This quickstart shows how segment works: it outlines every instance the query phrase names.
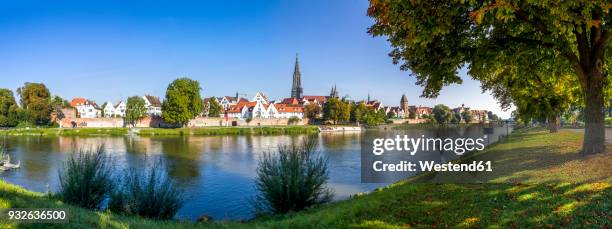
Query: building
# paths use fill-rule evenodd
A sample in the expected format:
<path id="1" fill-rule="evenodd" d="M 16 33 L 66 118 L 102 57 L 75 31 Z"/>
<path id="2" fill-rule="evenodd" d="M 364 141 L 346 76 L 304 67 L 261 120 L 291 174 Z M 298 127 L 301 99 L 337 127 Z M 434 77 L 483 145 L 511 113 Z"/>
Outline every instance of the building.
<path id="1" fill-rule="evenodd" d="M 252 102 L 260 102 L 264 104 L 268 104 L 269 102 L 269 100 L 267 96 L 262 92 L 257 92 L 251 101 Z"/>
<path id="2" fill-rule="evenodd" d="M 489 122 L 488 117 L 488 111 L 486 110 L 470 110 L 470 111 L 472 114 L 473 118 L 472 123 L 487 123 Z"/>
<path id="3" fill-rule="evenodd" d="M 334 85 L 331 90 L 330 95 L 330 96 L 328 97 L 333 98 L 339 99 L 339 91 L 338 93 L 336 85 Z"/>
<path id="4" fill-rule="evenodd" d="M 161 116 L 162 114 L 162 104 L 159 98 L 155 96 L 149 95 L 144 95 L 143 98 L 145 102 L 145 106 L 147 110 L 147 114 L 150 116 Z"/>
<path id="5" fill-rule="evenodd" d="M 409 105 L 407 97 L 405 94 L 403 94 L 400 100 L 400 106 L 398 110 L 398 117 L 403 118 L 409 118 L 410 111 L 409 109 Z M 401 116 L 400 114 L 401 112 Z"/>
<path id="6" fill-rule="evenodd" d="M 301 74 L 299 66 L 298 57 L 296 53 L 296 58 L 294 68 L 293 79 L 292 84 L 291 97 L 294 98 L 301 99 L 303 94 L 303 89 L 301 86 Z"/>
<path id="7" fill-rule="evenodd" d="M 114 116 L 117 117 L 125 117 L 127 108 L 126 103 L 122 102 L 124 101 L 119 101 L 115 107 L 114 112 Z"/>
<path id="8" fill-rule="evenodd" d="M 103 104 L 102 109 L 104 115 L 103 116 L 107 118 L 113 117 L 115 114 L 115 108 L 112 103 L 113 102 L 108 101 L 107 102 Z"/>
<path id="9" fill-rule="evenodd" d="M 258 92 L 253 100 L 248 102 L 242 101 L 234 105 L 230 105 L 227 111 L 227 118 L 240 119 L 244 119 L 255 118 L 259 119 L 280 118 L 286 118 L 297 117 L 301 119 L 304 117 L 304 108 L 297 98 L 288 98 L 276 103 L 270 103 L 264 93 Z"/>
<path id="10" fill-rule="evenodd" d="M 101 115 L 101 110 L 95 102 L 82 98 L 74 98 L 69 104 L 77 110 L 77 116 L 81 118 L 99 118 Z"/>
<path id="11" fill-rule="evenodd" d="M 317 104 L 320 106 L 321 106 L 326 103 L 329 98 L 329 96 L 316 96 L 308 95 L 303 97 L 301 101 L 301 102 L 303 105 L 307 105 L 313 103 Z"/>
<path id="12" fill-rule="evenodd" d="M 432 108 L 424 106 L 409 106 L 409 112 L 415 114 L 415 118 L 418 119 L 424 118 L 424 116 L 426 116 L 431 115 L 432 111 Z"/>
<path id="13" fill-rule="evenodd" d="M 366 107 L 371 108 L 377 110 L 385 110 L 385 108 L 381 101 L 376 100 L 372 100 L 372 101 L 369 100 L 365 103 Z"/>
<path id="14" fill-rule="evenodd" d="M 296 117 L 300 119 L 304 119 L 304 107 L 299 105 L 278 104 L 274 104 L 274 107 L 277 112 L 277 114 L 273 117 L 276 118 L 289 118 Z"/>

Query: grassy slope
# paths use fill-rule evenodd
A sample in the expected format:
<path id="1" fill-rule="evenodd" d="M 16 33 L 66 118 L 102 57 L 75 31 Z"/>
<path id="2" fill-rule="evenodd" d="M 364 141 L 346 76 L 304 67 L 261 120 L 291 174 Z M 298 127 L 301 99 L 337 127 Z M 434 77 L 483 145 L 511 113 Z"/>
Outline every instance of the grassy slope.
<path id="1" fill-rule="evenodd" d="M 152 128 L 140 128 L 138 135 L 144 136 L 161 135 L 246 135 L 250 134 L 255 135 L 295 134 L 306 134 L 318 132 L 318 126 L 263 126 L 261 127 L 213 127 L 191 128 L 178 128 L 174 129 Z M 128 134 L 128 128 L 75 128 L 77 129 L 66 128 L 62 129 L 58 128 L 35 128 L 31 129 L 20 129 L 0 130 L 0 135 L 30 135 L 37 136 L 41 135 L 48 136 L 122 136 Z"/>
<path id="2" fill-rule="evenodd" d="M 464 174 L 458 173 L 442 175 L 436 174 L 426 174 L 411 180 L 397 183 L 381 191 L 298 213 L 266 219 L 259 219 L 248 223 L 226 222 L 208 223 L 162 222 L 95 212 L 70 206 L 73 216 L 71 227 L 124 227 L 149 228 L 153 226 L 170 228 L 179 227 L 187 228 L 202 227 L 231 227 L 292 228 L 297 227 L 316 228 L 339 227 L 446 227 L 524 227 L 536 224 L 543 227 L 558 226 L 581 227 L 610 227 L 612 218 L 612 177 L 612 152 L 583 158 L 577 155 L 581 140 L 581 134 L 563 130 L 556 134 L 547 134 L 542 130 L 515 134 L 508 140 L 470 157 L 475 160 L 496 159 L 494 173 Z M 58 207 L 67 205 L 32 192 L 0 182 L 0 208 L 11 207 Z M 451 179 L 453 175 L 460 180 L 467 176 L 487 182 L 487 184 L 442 184 L 420 183 L 424 180 Z M 31 224 L 22 226 L 32 227 L 43 226 Z M 51 225 L 59 227 L 67 225 Z"/>

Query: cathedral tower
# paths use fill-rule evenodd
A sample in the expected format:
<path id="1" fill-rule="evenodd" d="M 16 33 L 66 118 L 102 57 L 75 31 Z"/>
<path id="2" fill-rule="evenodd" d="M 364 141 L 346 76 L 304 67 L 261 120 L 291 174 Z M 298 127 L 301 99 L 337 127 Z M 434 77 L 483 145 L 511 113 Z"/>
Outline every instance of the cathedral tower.
<path id="1" fill-rule="evenodd" d="M 291 93 L 291 97 L 294 98 L 301 99 L 303 90 L 301 86 L 301 75 L 299 67 L 298 57 L 296 53 L 295 68 L 294 66 L 293 81 Z"/>

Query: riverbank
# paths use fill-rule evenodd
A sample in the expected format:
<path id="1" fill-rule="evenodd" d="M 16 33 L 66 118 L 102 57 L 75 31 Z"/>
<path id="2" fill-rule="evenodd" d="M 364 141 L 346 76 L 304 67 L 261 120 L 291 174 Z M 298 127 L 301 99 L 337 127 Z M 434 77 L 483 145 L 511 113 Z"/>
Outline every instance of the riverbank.
<path id="1" fill-rule="evenodd" d="M 141 136 L 152 136 L 161 135 L 168 136 L 172 135 L 177 136 L 186 135 L 184 136 L 193 135 L 199 136 L 202 135 L 272 135 L 295 134 L 305 134 L 318 133 L 318 126 L 258 126 L 256 127 L 211 127 L 189 128 L 136 128 L 134 134 Z M 127 128 L 31 128 L 29 129 L 18 129 L 0 130 L 0 135 L 21 136 L 121 136 L 128 135 L 131 131 Z"/>
<path id="2" fill-rule="evenodd" d="M 63 227 L 70 226 L 76 228 L 102 227 L 117 228 L 131 227 L 136 228 L 253 228 L 276 228 L 385 227 L 516 227 L 520 228 L 537 226 L 544 227 L 610 227 L 612 188 L 611 183 L 612 153 L 583 157 L 578 154 L 583 134 L 565 130 L 552 134 L 543 129 L 533 129 L 528 131 L 517 131 L 504 141 L 496 144 L 485 150 L 470 156 L 465 160 L 484 160 L 497 158 L 494 176 L 483 176 L 487 184 L 433 184 L 420 182 L 431 178 L 433 174 L 425 174 L 406 181 L 399 182 L 379 191 L 297 213 L 269 218 L 261 218 L 248 222 L 225 222 L 201 223 L 170 221 L 157 221 L 113 214 L 108 212 L 100 213 L 68 205 L 39 193 L 32 192 L 0 181 L 0 208 L 65 207 L 71 208 L 71 225 L 58 224 L 44 225 L 29 224 L 15 225 L 0 221 L 0 225 L 18 227 Z M 511 168 L 521 164 L 521 172 Z"/>

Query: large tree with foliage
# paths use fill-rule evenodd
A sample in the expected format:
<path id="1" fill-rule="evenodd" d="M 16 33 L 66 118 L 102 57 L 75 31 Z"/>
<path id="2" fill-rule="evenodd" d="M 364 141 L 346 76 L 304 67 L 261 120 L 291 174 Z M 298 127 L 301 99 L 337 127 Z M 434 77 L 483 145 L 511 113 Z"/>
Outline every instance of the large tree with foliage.
<path id="1" fill-rule="evenodd" d="M 321 106 L 315 103 L 310 103 L 304 106 L 304 116 L 309 119 L 313 120 L 319 118 L 322 112 L 322 110 Z"/>
<path id="2" fill-rule="evenodd" d="M 30 119 L 30 121 L 37 125 L 46 125 L 49 123 L 52 110 L 50 102 L 50 98 L 51 94 L 45 85 L 41 83 L 31 83 L 27 82 L 21 87 L 16 90 L 19 95 L 22 108 L 26 110 L 27 115 Z"/>
<path id="3" fill-rule="evenodd" d="M 137 122 L 144 118 L 147 114 L 147 110 L 145 104 L 145 102 L 143 98 L 138 96 L 132 96 L 132 97 L 127 98 L 125 118 L 124 116 L 125 123 L 130 125 L 133 127 L 135 126 Z"/>
<path id="4" fill-rule="evenodd" d="M 450 122 L 453 116 L 453 112 L 451 110 L 448 106 L 442 104 L 438 104 L 433 108 L 432 113 L 432 114 L 438 124 L 446 124 Z"/>
<path id="5" fill-rule="evenodd" d="M 202 101 L 200 93 L 201 88 L 198 81 L 187 78 L 179 78 L 170 83 L 167 89 L 165 99 L 162 106 L 162 116 L 165 121 L 173 124 L 177 124 L 184 127 L 190 120 L 202 113 L 203 107 Z"/>
<path id="6" fill-rule="evenodd" d="M 335 125 L 339 122 L 346 122 L 350 120 L 351 112 L 351 105 L 344 101 L 338 99 L 334 97 L 329 98 L 323 107 L 323 119 L 328 121 L 332 121 Z"/>
<path id="7" fill-rule="evenodd" d="M 208 116 L 211 117 L 220 117 L 220 115 L 223 109 L 215 97 L 213 97 L 209 100 L 208 109 Z"/>
<path id="8" fill-rule="evenodd" d="M 610 53 L 605 51 L 610 47 L 609 37 L 612 32 L 609 24 L 612 19 L 610 12 L 612 6 L 603 0 L 549 1 L 526 0 L 512 1 L 395 1 L 371 0 L 368 15 L 375 19 L 375 24 L 368 30 L 371 35 L 380 36 L 386 35 L 394 49 L 390 54 L 396 63 L 403 61 L 401 69 L 410 70 L 417 79 L 417 84 L 424 86 L 423 96 L 436 97 L 444 85 L 463 82 L 456 71 L 467 66 L 471 75 L 478 79 L 500 70 L 500 64 L 495 64 L 499 55 L 518 61 L 526 55 L 534 55 L 555 63 L 550 66 L 559 69 L 569 69 L 579 84 L 585 100 L 585 115 L 586 127 L 582 153 L 587 154 L 605 152 L 604 105 L 604 90 Z M 516 72 L 518 76 L 531 77 L 531 72 Z"/>
<path id="9" fill-rule="evenodd" d="M 18 121 L 17 116 L 19 107 L 17 105 L 16 100 L 12 91 L 8 89 L 0 89 L 0 127 L 12 127 L 16 126 Z"/>
<path id="10" fill-rule="evenodd" d="M 356 122 L 363 122 L 363 117 L 367 114 L 368 110 L 364 102 L 359 102 L 353 106 L 353 108 L 351 112 L 351 121 Z"/>
<path id="11" fill-rule="evenodd" d="M 469 124 L 474 118 L 472 112 L 468 109 L 464 110 L 461 114 L 461 116 L 463 120 L 466 124 Z"/>

